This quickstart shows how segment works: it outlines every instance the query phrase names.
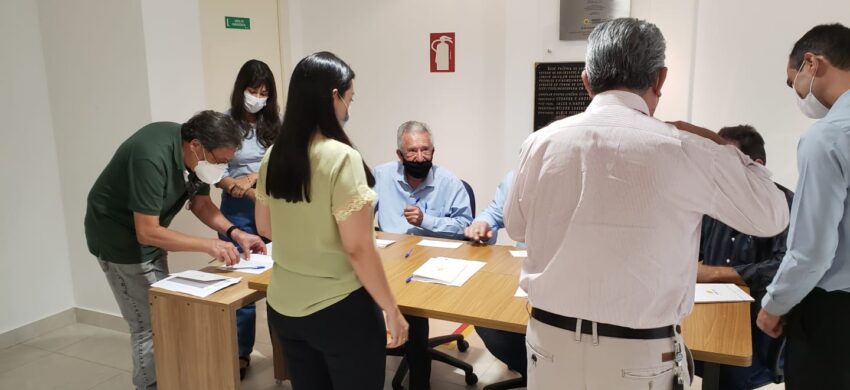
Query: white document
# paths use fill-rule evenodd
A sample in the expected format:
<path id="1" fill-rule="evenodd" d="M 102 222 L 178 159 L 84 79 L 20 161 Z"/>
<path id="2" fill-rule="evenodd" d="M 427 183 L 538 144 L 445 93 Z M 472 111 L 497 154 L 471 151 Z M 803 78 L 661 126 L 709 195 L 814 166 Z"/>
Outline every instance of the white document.
<path id="1" fill-rule="evenodd" d="M 203 298 L 208 296 L 215 292 L 231 285 L 239 283 L 241 278 L 235 278 L 198 271 L 191 270 L 174 274 L 153 284 L 152 287 L 155 287 L 187 294 Z"/>
<path id="2" fill-rule="evenodd" d="M 425 239 L 427 240 L 422 240 L 416 245 L 423 246 L 448 249 L 456 249 L 463 245 L 463 243 L 459 241 L 450 242 L 444 241 L 429 240 Z"/>
<path id="3" fill-rule="evenodd" d="M 526 258 L 528 257 L 527 250 L 511 250 L 510 252 L 513 257 L 522 258 Z"/>
<path id="4" fill-rule="evenodd" d="M 515 293 L 514 297 L 527 298 L 528 296 L 528 294 L 520 287 L 518 287 Z"/>
<path id="5" fill-rule="evenodd" d="M 455 259 L 443 257 L 436 258 L 431 258 L 413 273 L 411 280 L 429 283 L 435 283 L 461 287 L 467 281 L 479 270 L 487 263 L 478 261 Z"/>
<path id="6" fill-rule="evenodd" d="M 697 283 L 695 291 L 695 303 L 730 302 L 753 302 L 754 299 L 735 284 L 724 284 L 702 283 Z"/>
<path id="7" fill-rule="evenodd" d="M 390 245 L 396 242 L 393 240 L 380 239 L 376 239 L 375 241 L 378 248 L 385 248 Z"/>
<path id="8" fill-rule="evenodd" d="M 240 272 L 254 274 L 260 274 L 272 268 L 274 261 L 270 255 L 256 254 L 252 254 L 250 259 L 246 260 L 241 258 L 240 262 L 231 266 L 219 266 L 220 270 Z"/>

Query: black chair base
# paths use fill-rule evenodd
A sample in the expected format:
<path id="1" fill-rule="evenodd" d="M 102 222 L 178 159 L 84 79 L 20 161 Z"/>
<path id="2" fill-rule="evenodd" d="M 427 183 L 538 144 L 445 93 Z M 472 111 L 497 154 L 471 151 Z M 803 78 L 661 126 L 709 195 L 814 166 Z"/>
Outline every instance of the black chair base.
<path id="1" fill-rule="evenodd" d="M 487 385 L 482 390 L 506 390 L 527 387 L 527 379 L 524 377 L 520 377 L 499 382 Z"/>
<path id="2" fill-rule="evenodd" d="M 460 369 L 464 371 L 466 385 L 475 385 L 478 381 L 478 377 L 473 371 L 473 367 L 469 364 L 434 348 L 453 341 L 457 343 L 458 350 L 465 353 L 469 347 L 468 341 L 464 340 L 463 335 L 458 334 L 456 335 L 451 335 L 435 337 L 428 340 L 429 348 L 429 352 L 431 359 L 441 362 Z M 392 385 L 393 390 L 404 390 L 403 382 L 409 370 L 406 357 L 403 357 L 399 365 L 393 378 Z M 404 356 L 404 348 L 396 348 L 387 351 L 387 354 L 393 356 Z"/>

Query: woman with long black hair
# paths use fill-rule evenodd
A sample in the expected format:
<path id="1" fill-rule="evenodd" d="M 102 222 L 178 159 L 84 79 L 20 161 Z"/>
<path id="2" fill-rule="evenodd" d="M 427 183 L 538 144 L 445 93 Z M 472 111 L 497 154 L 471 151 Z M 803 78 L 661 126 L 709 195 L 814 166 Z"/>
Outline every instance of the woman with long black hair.
<path id="1" fill-rule="evenodd" d="M 381 389 L 384 383 L 385 365 L 385 349 L 400 346 L 407 340 L 408 325 L 399 310 L 386 280 L 381 261 L 374 244 L 373 207 L 376 195 L 372 188 L 375 179 L 343 129 L 354 94 L 354 73 L 346 63 L 331 53 L 319 52 L 302 59 L 292 73 L 282 129 L 277 140 L 262 161 L 257 188 L 256 221 L 260 234 L 273 240 L 274 268 L 268 289 L 269 328 L 278 335 L 289 363 L 293 389 Z M 387 329 L 392 339 L 387 341 Z"/>
<path id="2" fill-rule="evenodd" d="M 222 189 L 221 210 L 223 215 L 240 230 L 253 234 L 258 234 L 254 220 L 255 186 L 261 161 L 266 151 L 276 139 L 281 125 L 279 108 L 277 102 L 277 91 L 273 74 L 266 63 L 253 59 L 243 64 L 237 75 L 230 99 L 231 105 L 227 112 L 239 126 L 242 132 L 242 142 L 233 159 L 229 161 L 225 175 L 216 185 Z M 256 328 L 256 305 L 252 303 L 237 310 L 236 315 L 238 354 L 240 366 L 240 377 L 244 378 L 250 363 L 250 355 L 254 347 Z M 220 234 L 221 240 L 232 241 L 230 237 Z"/>

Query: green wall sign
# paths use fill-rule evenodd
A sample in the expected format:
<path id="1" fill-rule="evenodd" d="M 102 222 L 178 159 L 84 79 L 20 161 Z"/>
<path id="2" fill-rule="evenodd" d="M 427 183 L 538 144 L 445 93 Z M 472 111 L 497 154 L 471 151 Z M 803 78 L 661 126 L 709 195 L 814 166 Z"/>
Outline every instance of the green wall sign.
<path id="1" fill-rule="evenodd" d="M 239 29 L 250 30 L 250 19 L 246 17 L 239 17 L 225 16 L 225 24 L 227 29 Z"/>

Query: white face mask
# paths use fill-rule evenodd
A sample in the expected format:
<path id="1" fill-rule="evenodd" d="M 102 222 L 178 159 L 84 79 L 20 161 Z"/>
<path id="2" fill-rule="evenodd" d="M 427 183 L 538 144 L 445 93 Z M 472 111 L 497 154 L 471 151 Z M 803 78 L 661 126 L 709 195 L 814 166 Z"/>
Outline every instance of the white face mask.
<path id="1" fill-rule="evenodd" d="M 824 117 L 830 110 L 818 100 L 812 92 L 813 83 L 815 79 L 814 74 L 814 70 L 813 72 L 808 94 L 803 98 L 800 97 L 795 88 L 797 78 L 805 65 L 805 61 L 804 61 L 797 73 L 793 82 L 792 85 L 797 106 L 804 115 L 812 119 L 819 119 Z"/>
<path id="2" fill-rule="evenodd" d="M 268 98 L 259 98 L 246 91 L 244 93 L 244 106 L 247 111 L 253 114 L 257 113 L 265 107 Z"/>
<path id="3" fill-rule="evenodd" d="M 219 182 L 222 178 L 227 168 L 227 164 L 223 163 L 219 164 L 213 164 L 207 161 L 206 162 L 205 151 L 203 151 L 204 156 L 204 160 L 199 160 L 197 165 L 194 170 L 195 173 L 201 181 L 207 184 L 213 185 Z M 198 158 L 197 153 L 193 150 L 194 155 Z"/>
<path id="4" fill-rule="evenodd" d="M 344 128 L 347 122 L 349 121 L 350 117 L 350 105 L 346 104 L 345 100 L 340 97 L 340 100 L 346 108 L 346 113 L 344 118 L 341 123 L 340 121 L 340 126 Z"/>

